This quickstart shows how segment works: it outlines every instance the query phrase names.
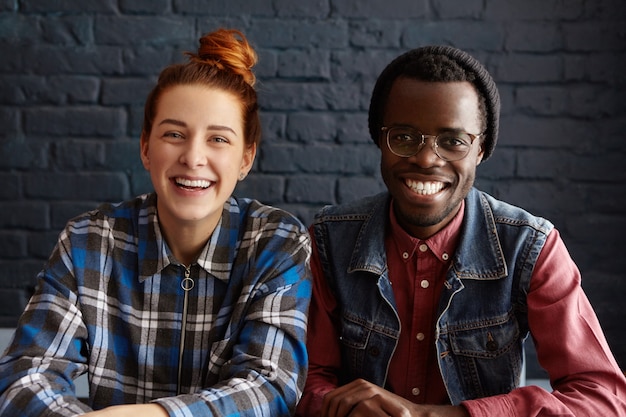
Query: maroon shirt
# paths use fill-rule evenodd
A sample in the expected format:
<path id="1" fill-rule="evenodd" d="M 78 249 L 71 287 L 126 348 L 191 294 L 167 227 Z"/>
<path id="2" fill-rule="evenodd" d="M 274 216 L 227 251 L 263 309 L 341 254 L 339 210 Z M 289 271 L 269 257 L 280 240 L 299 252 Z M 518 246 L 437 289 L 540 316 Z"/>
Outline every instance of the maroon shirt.
<path id="1" fill-rule="evenodd" d="M 435 324 L 437 320 L 438 304 L 451 258 L 457 245 L 464 211 L 464 202 L 458 213 L 447 226 L 431 238 L 424 240 L 417 239 L 408 234 L 397 222 L 393 209 L 390 210 L 390 227 L 385 240 L 387 264 L 401 326 L 399 341 L 390 364 L 387 389 L 413 402 L 429 404 L 447 404 L 449 400 L 439 369 L 435 344 Z"/>

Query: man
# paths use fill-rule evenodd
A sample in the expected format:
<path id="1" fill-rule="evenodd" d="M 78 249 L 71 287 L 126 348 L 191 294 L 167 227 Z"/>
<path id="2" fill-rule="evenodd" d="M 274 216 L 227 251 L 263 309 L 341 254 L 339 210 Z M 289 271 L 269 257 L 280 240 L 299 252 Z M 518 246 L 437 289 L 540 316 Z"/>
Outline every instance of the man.
<path id="1" fill-rule="evenodd" d="M 388 192 L 345 205 L 324 208 L 311 228 L 315 248 L 312 263 L 315 280 L 309 319 L 308 342 L 310 365 L 307 383 L 297 412 L 302 416 L 354 417 L 368 416 L 626 416 L 626 381 L 611 353 L 594 312 L 582 290 L 580 274 L 552 224 L 517 207 L 501 202 L 473 187 L 477 165 L 491 156 L 497 140 L 500 102 L 497 87 L 485 68 L 467 53 L 451 47 L 433 46 L 412 50 L 394 59 L 381 74 L 373 91 L 369 113 L 369 132 L 381 151 L 381 170 Z M 519 387 L 523 361 L 523 342 L 529 333 L 534 338 L 540 363 L 548 371 L 554 391 L 550 393 L 536 386 Z"/>

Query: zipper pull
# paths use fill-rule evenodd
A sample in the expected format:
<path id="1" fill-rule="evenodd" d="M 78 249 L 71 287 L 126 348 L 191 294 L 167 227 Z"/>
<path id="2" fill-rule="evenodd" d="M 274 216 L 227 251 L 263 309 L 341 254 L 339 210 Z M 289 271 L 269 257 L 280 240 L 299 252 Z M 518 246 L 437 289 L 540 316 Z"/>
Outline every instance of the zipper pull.
<path id="1" fill-rule="evenodd" d="M 181 286 L 184 291 L 189 291 L 194 288 L 195 284 L 194 280 L 190 277 L 190 268 L 192 267 L 188 266 L 190 267 L 185 267 L 184 277 L 182 281 L 181 282 Z"/>

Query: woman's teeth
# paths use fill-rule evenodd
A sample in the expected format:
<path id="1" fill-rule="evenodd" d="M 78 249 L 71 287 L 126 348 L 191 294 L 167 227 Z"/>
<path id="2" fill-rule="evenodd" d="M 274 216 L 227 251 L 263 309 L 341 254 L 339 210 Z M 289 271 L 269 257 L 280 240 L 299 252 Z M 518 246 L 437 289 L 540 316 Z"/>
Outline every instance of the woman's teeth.
<path id="1" fill-rule="evenodd" d="M 189 188 L 208 188 L 211 184 L 211 182 L 206 180 L 192 180 L 180 178 L 176 178 L 175 181 L 177 185 L 183 186 Z"/>
<path id="2" fill-rule="evenodd" d="M 434 194 L 440 191 L 444 188 L 444 183 L 432 181 L 424 182 L 407 179 L 404 181 L 409 188 L 416 193 L 423 195 L 429 195 Z"/>

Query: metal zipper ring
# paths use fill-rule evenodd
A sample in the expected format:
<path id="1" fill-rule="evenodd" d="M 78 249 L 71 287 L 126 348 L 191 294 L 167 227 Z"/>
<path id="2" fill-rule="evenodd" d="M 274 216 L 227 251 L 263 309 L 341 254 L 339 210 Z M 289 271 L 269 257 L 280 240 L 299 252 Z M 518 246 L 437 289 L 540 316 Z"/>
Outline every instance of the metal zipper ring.
<path id="1" fill-rule="evenodd" d="M 194 280 L 192 278 L 186 277 L 181 282 L 181 288 L 185 291 L 189 291 L 194 288 L 195 284 Z"/>

